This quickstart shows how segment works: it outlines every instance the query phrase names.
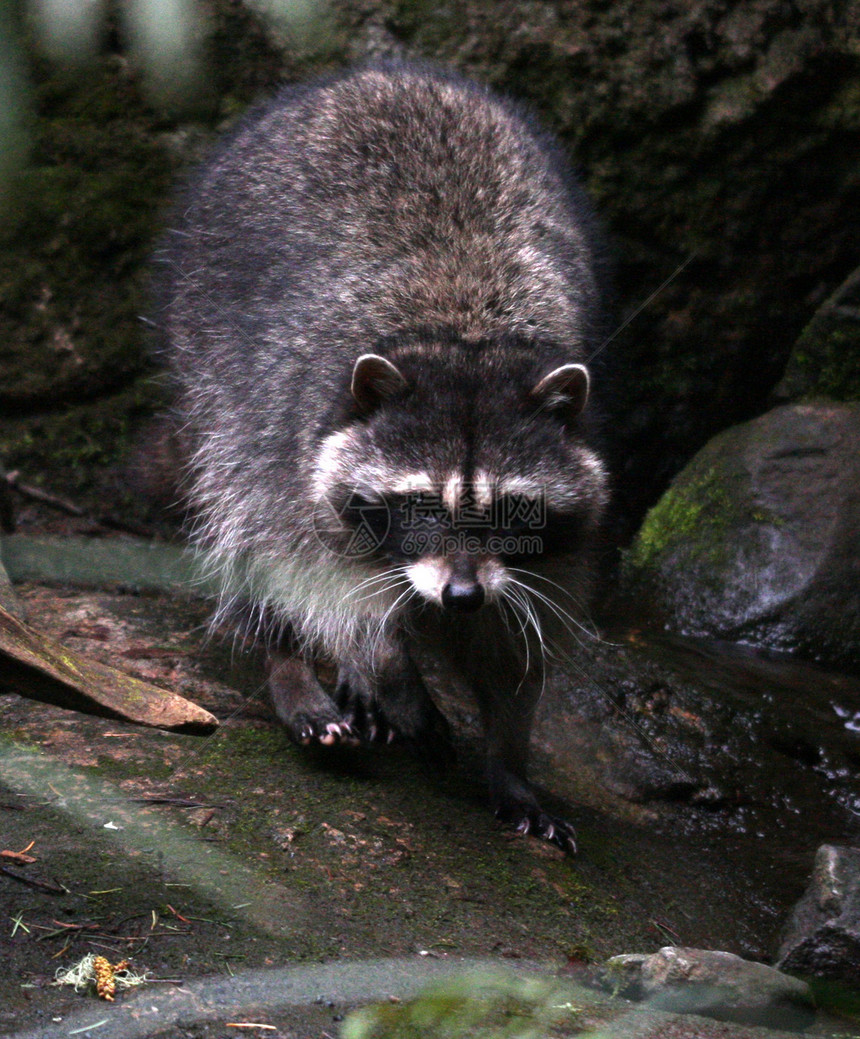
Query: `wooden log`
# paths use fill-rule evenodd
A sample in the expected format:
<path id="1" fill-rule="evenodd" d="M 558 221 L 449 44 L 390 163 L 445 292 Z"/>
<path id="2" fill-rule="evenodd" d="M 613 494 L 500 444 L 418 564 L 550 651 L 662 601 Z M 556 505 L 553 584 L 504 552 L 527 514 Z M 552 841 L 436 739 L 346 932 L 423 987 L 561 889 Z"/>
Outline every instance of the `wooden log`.
<path id="1" fill-rule="evenodd" d="M 25 697 L 85 713 L 188 734 L 205 735 L 217 729 L 218 721 L 212 714 L 183 697 L 121 672 L 109 666 L 74 653 L 61 644 L 34 630 L 0 606 L 0 681 L 4 687 Z"/>

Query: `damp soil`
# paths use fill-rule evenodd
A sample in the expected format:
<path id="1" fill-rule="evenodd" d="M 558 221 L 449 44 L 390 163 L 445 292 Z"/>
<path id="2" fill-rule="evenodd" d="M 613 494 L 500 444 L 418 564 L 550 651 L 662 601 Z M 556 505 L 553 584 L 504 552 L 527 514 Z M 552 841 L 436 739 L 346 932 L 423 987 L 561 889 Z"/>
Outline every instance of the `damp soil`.
<path id="1" fill-rule="evenodd" d="M 573 971 L 617 953 L 652 951 L 669 943 L 714 948 L 769 961 L 791 907 L 802 890 L 819 842 L 856 838 L 858 793 L 849 764 L 860 746 L 853 720 L 860 709 L 860 683 L 794 664 L 625 631 L 584 647 L 581 671 L 549 681 L 536 731 L 535 777 L 578 830 L 578 857 L 498 828 L 484 801 L 477 722 L 471 705 L 437 673 L 428 677 L 457 731 L 458 768 L 434 775 L 399 750 L 309 753 L 290 745 L 265 702 L 262 652 L 236 643 L 231 632 L 207 634 L 208 604 L 185 596 L 115 587 L 111 591 L 28 582 L 16 586 L 30 624 L 74 649 L 193 699 L 221 719 L 220 729 L 209 738 L 175 735 L 64 711 L 9 694 L 0 697 L 0 850 L 24 853 L 35 861 L 2 859 L 0 953 L 0 1033 L 32 1029 L 79 1010 L 84 996 L 50 985 L 56 971 L 92 951 L 150 974 L 155 992 L 199 978 L 270 968 L 405 957 L 418 961 L 479 957 L 510 964 L 537 962 Z M 326 1008 L 315 1008 L 297 1035 L 323 1035 Z"/>

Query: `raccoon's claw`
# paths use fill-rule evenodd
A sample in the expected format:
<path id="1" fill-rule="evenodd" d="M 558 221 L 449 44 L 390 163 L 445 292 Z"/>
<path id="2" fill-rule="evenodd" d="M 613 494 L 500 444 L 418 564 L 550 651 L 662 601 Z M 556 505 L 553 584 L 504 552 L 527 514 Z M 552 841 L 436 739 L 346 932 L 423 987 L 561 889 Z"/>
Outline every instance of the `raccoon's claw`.
<path id="1" fill-rule="evenodd" d="M 567 855 L 575 855 L 577 850 L 575 829 L 566 820 L 549 815 L 536 806 L 522 805 L 496 809 L 496 818 L 512 828 L 516 834 L 524 836 L 529 834 L 547 841 L 562 849 Z"/>
<path id="2" fill-rule="evenodd" d="M 341 665 L 334 699 L 343 717 L 363 743 L 373 745 L 400 744 L 416 757 L 436 766 L 450 764 L 453 758 L 448 722 L 433 703 L 416 673 L 407 672 L 400 680 L 374 685 L 370 679 L 352 666 Z"/>
<path id="3" fill-rule="evenodd" d="M 380 721 L 375 710 L 373 689 L 365 677 L 355 670 L 342 666 L 339 672 L 335 695 L 335 700 L 347 725 L 357 738 L 364 742 L 375 742 Z"/>
<path id="4" fill-rule="evenodd" d="M 341 668 L 335 696 L 336 702 L 354 740 L 368 744 L 389 744 L 395 741 L 397 734 L 395 727 L 390 723 L 377 699 L 373 688 L 364 676 L 351 669 Z"/>
<path id="5" fill-rule="evenodd" d="M 306 716 L 300 719 L 295 719 L 288 729 L 294 741 L 304 746 L 308 746 L 316 741 L 323 746 L 330 746 L 339 745 L 354 746 L 359 742 L 358 738 L 350 725 L 345 721 L 334 722 L 321 719 L 314 719 Z"/>
<path id="6" fill-rule="evenodd" d="M 293 742 L 306 746 L 316 741 L 322 746 L 343 745 L 354 745 L 359 739 L 351 726 L 319 684 L 311 666 L 300 658 L 275 651 L 269 655 L 269 689 L 274 709 Z"/>
<path id="7" fill-rule="evenodd" d="M 325 746 L 329 746 L 339 743 L 343 743 L 347 745 L 354 745 L 359 742 L 349 723 L 346 721 L 339 723 L 330 723 L 326 725 L 324 734 L 318 737 L 320 743 Z"/>
<path id="8" fill-rule="evenodd" d="M 395 730 L 390 726 L 382 714 L 363 705 L 359 705 L 357 709 L 348 709 L 344 711 L 345 724 L 348 726 L 351 737 L 358 743 L 377 744 L 390 744 L 395 740 L 396 736 Z"/>

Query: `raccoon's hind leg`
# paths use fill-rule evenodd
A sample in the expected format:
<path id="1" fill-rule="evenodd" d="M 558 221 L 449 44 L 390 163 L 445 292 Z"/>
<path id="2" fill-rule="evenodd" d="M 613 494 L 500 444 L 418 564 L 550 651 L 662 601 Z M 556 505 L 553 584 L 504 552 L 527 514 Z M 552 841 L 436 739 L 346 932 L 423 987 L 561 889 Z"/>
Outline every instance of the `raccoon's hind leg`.
<path id="1" fill-rule="evenodd" d="M 270 651 L 267 664 L 269 693 L 276 713 L 293 741 L 305 745 L 315 740 L 326 746 L 341 743 L 354 744 L 357 739 L 350 726 L 318 681 L 312 667 L 303 659 L 279 650 Z"/>
<path id="2" fill-rule="evenodd" d="M 569 854 L 576 853 L 575 829 L 567 820 L 550 814 L 543 809 L 526 777 L 532 721 L 543 685 L 543 675 L 533 668 L 523 676 L 525 665 L 503 635 L 496 643 L 496 652 L 490 661 L 487 654 L 471 658 L 467 672 L 480 708 L 487 744 L 487 775 L 491 804 L 497 818 L 520 834 L 531 834 L 555 844 Z"/>
<path id="3" fill-rule="evenodd" d="M 402 643 L 393 640 L 386 645 L 375 649 L 373 670 L 353 660 L 341 662 L 338 675 L 336 700 L 344 719 L 354 733 L 370 743 L 402 741 L 418 756 L 435 763 L 448 761 L 452 756 L 448 722 L 433 702 L 416 666 Z"/>

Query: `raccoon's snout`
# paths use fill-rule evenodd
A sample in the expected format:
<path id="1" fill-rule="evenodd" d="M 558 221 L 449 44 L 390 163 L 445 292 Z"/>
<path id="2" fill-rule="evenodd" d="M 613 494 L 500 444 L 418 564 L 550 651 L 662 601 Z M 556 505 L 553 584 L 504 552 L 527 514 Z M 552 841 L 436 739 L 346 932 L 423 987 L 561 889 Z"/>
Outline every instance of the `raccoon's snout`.
<path id="1" fill-rule="evenodd" d="M 444 586 L 441 593 L 442 604 L 445 609 L 466 612 L 477 610 L 483 603 L 485 599 L 485 589 L 478 579 L 474 562 L 466 557 L 455 561 L 452 566 L 449 580 Z"/>
<path id="2" fill-rule="evenodd" d="M 501 562 L 493 556 L 457 555 L 451 556 L 426 556 L 407 567 L 407 574 L 414 588 L 425 599 L 433 602 L 448 612 L 469 612 L 478 610 L 485 602 L 497 596 L 506 584 L 506 572 Z"/>
<path id="3" fill-rule="evenodd" d="M 442 604 L 445 609 L 467 612 L 477 610 L 483 603 L 485 599 L 485 592 L 483 586 L 477 581 L 470 583 L 452 580 L 444 586 L 441 594 Z"/>

